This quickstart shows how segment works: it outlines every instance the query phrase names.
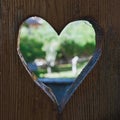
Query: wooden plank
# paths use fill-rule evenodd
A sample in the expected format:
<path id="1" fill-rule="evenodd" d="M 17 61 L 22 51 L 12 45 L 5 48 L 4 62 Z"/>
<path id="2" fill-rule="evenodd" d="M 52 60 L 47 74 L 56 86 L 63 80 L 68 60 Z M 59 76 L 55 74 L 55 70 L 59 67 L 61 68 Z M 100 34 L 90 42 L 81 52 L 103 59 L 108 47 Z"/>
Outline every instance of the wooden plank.
<path id="1" fill-rule="evenodd" d="M 120 4 L 119 0 L 103 0 L 99 1 L 95 0 L 52 0 L 48 1 L 42 0 L 4 0 L 0 0 L 0 120 L 48 120 L 50 119 L 55 120 L 59 119 L 68 120 L 119 120 L 120 114 L 120 93 L 119 95 L 120 87 L 120 26 L 120 19 L 119 12 Z M 19 27 L 23 20 L 32 15 L 37 15 L 42 17 L 46 20 L 55 28 L 58 33 L 63 29 L 66 24 L 70 22 L 81 18 L 85 16 L 92 18 L 97 21 L 99 25 L 103 28 L 104 34 L 102 56 L 97 64 L 90 74 L 86 78 L 67 104 L 62 114 L 58 116 L 56 105 L 54 105 L 47 95 L 34 83 L 23 66 L 17 54 L 17 36 Z"/>

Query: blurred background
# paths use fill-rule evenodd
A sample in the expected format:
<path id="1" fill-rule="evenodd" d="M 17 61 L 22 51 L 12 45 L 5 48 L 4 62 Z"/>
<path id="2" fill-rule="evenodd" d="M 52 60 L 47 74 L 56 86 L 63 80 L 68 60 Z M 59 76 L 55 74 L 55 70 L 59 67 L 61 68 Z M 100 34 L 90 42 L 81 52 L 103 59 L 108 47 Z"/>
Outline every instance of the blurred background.
<path id="1" fill-rule="evenodd" d="M 20 50 L 30 70 L 34 72 L 38 78 L 76 78 L 89 61 L 95 50 L 96 43 L 95 38 L 95 32 L 91 24 L 87 21 L 81 20 L 73 22 L 67 25 L 61 33 L 59 36 L 50 25 L 44 20 L 40 18 L 36 17 L 32 17 L 28 19 L 21 25 L 19 36 L 20 34 Z"/>

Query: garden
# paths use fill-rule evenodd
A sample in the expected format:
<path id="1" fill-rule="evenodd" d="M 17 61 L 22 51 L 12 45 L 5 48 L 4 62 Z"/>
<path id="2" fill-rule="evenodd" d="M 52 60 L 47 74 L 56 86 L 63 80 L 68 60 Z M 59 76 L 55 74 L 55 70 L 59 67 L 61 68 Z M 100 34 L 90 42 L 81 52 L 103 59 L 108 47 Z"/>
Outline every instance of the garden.
<path id="1" fill-rule="evenodd" d="M 59 36 L 52 27 L 44 20 L 40 18 L 39 19 L 39 23 L 29 23 L 26 21 L 23 23 L 20 29 L 20 50 L 27 64 L 33 64 L 33 63 L 37 66 L 37 70 L 32 70 L 36 75 L 39 78 L 75 78 L 82 70 L 89 61 L 91 57 L 95 50 L 96 43 L 95 38 L 95 32 L 91 24 L 87 21 L 82 20 L 78 21 L 72 22 L 66 26 Z"/>

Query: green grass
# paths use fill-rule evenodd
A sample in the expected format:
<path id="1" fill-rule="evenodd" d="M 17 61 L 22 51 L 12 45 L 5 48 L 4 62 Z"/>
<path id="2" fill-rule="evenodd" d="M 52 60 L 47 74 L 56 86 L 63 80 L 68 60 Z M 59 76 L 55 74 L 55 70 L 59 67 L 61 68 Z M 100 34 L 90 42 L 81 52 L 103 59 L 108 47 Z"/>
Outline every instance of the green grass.
<path id="1" fill-rule="evenodd" d="M 52 68 L 52 73 L 50 73 L 48 74 L 46 69 L 40 69 L 34 73 L 38 76 L 36 77 L 40 77 L 55 78 L 73 78 L 77 77 L 82 70 L 86 65 L 88 62 L 89 61 L 83 61 L 85 62 L 78 63 L 77 66 L 77 73 L 74 75 L 72 72 L 72 68 L 71 64 L 62 64 L 54 68 Z"/>

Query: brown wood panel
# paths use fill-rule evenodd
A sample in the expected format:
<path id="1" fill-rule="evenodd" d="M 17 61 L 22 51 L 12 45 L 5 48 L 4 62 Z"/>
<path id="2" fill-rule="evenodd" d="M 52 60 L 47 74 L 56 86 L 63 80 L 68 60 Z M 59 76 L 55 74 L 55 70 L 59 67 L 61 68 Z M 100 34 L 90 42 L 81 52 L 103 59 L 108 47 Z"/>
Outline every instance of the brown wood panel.
<path id="1" fill-rule="evenodd" d="M 119 13 L 120 9 L 120 1 L 118 0 L 54 0 L 0 0 L 0 120 L 56 120 L 60 119 L 65 120 L 119 120 L 120 118 L 120 61 L 120 17 Z M 17 54 L 16 45 L 17 47 L 17 37 L 19 26 L 23 20 L 32 15 L 36 15 L 40 16 L 46 20 L 55 28 L 58 33 L 63 29 L 65 25 L 71 21 L 79 19 L 85 16 L 92 18 L 97 21 L 99 25 L 103 28 L 104 33 L 102 55 L 99 61 L 95 67 L 86 78 L 67 104 L 61 115 L 58 115 L 56 105 L 54 105 L 47 95 L 34 83 L 23 66 Z"/>

